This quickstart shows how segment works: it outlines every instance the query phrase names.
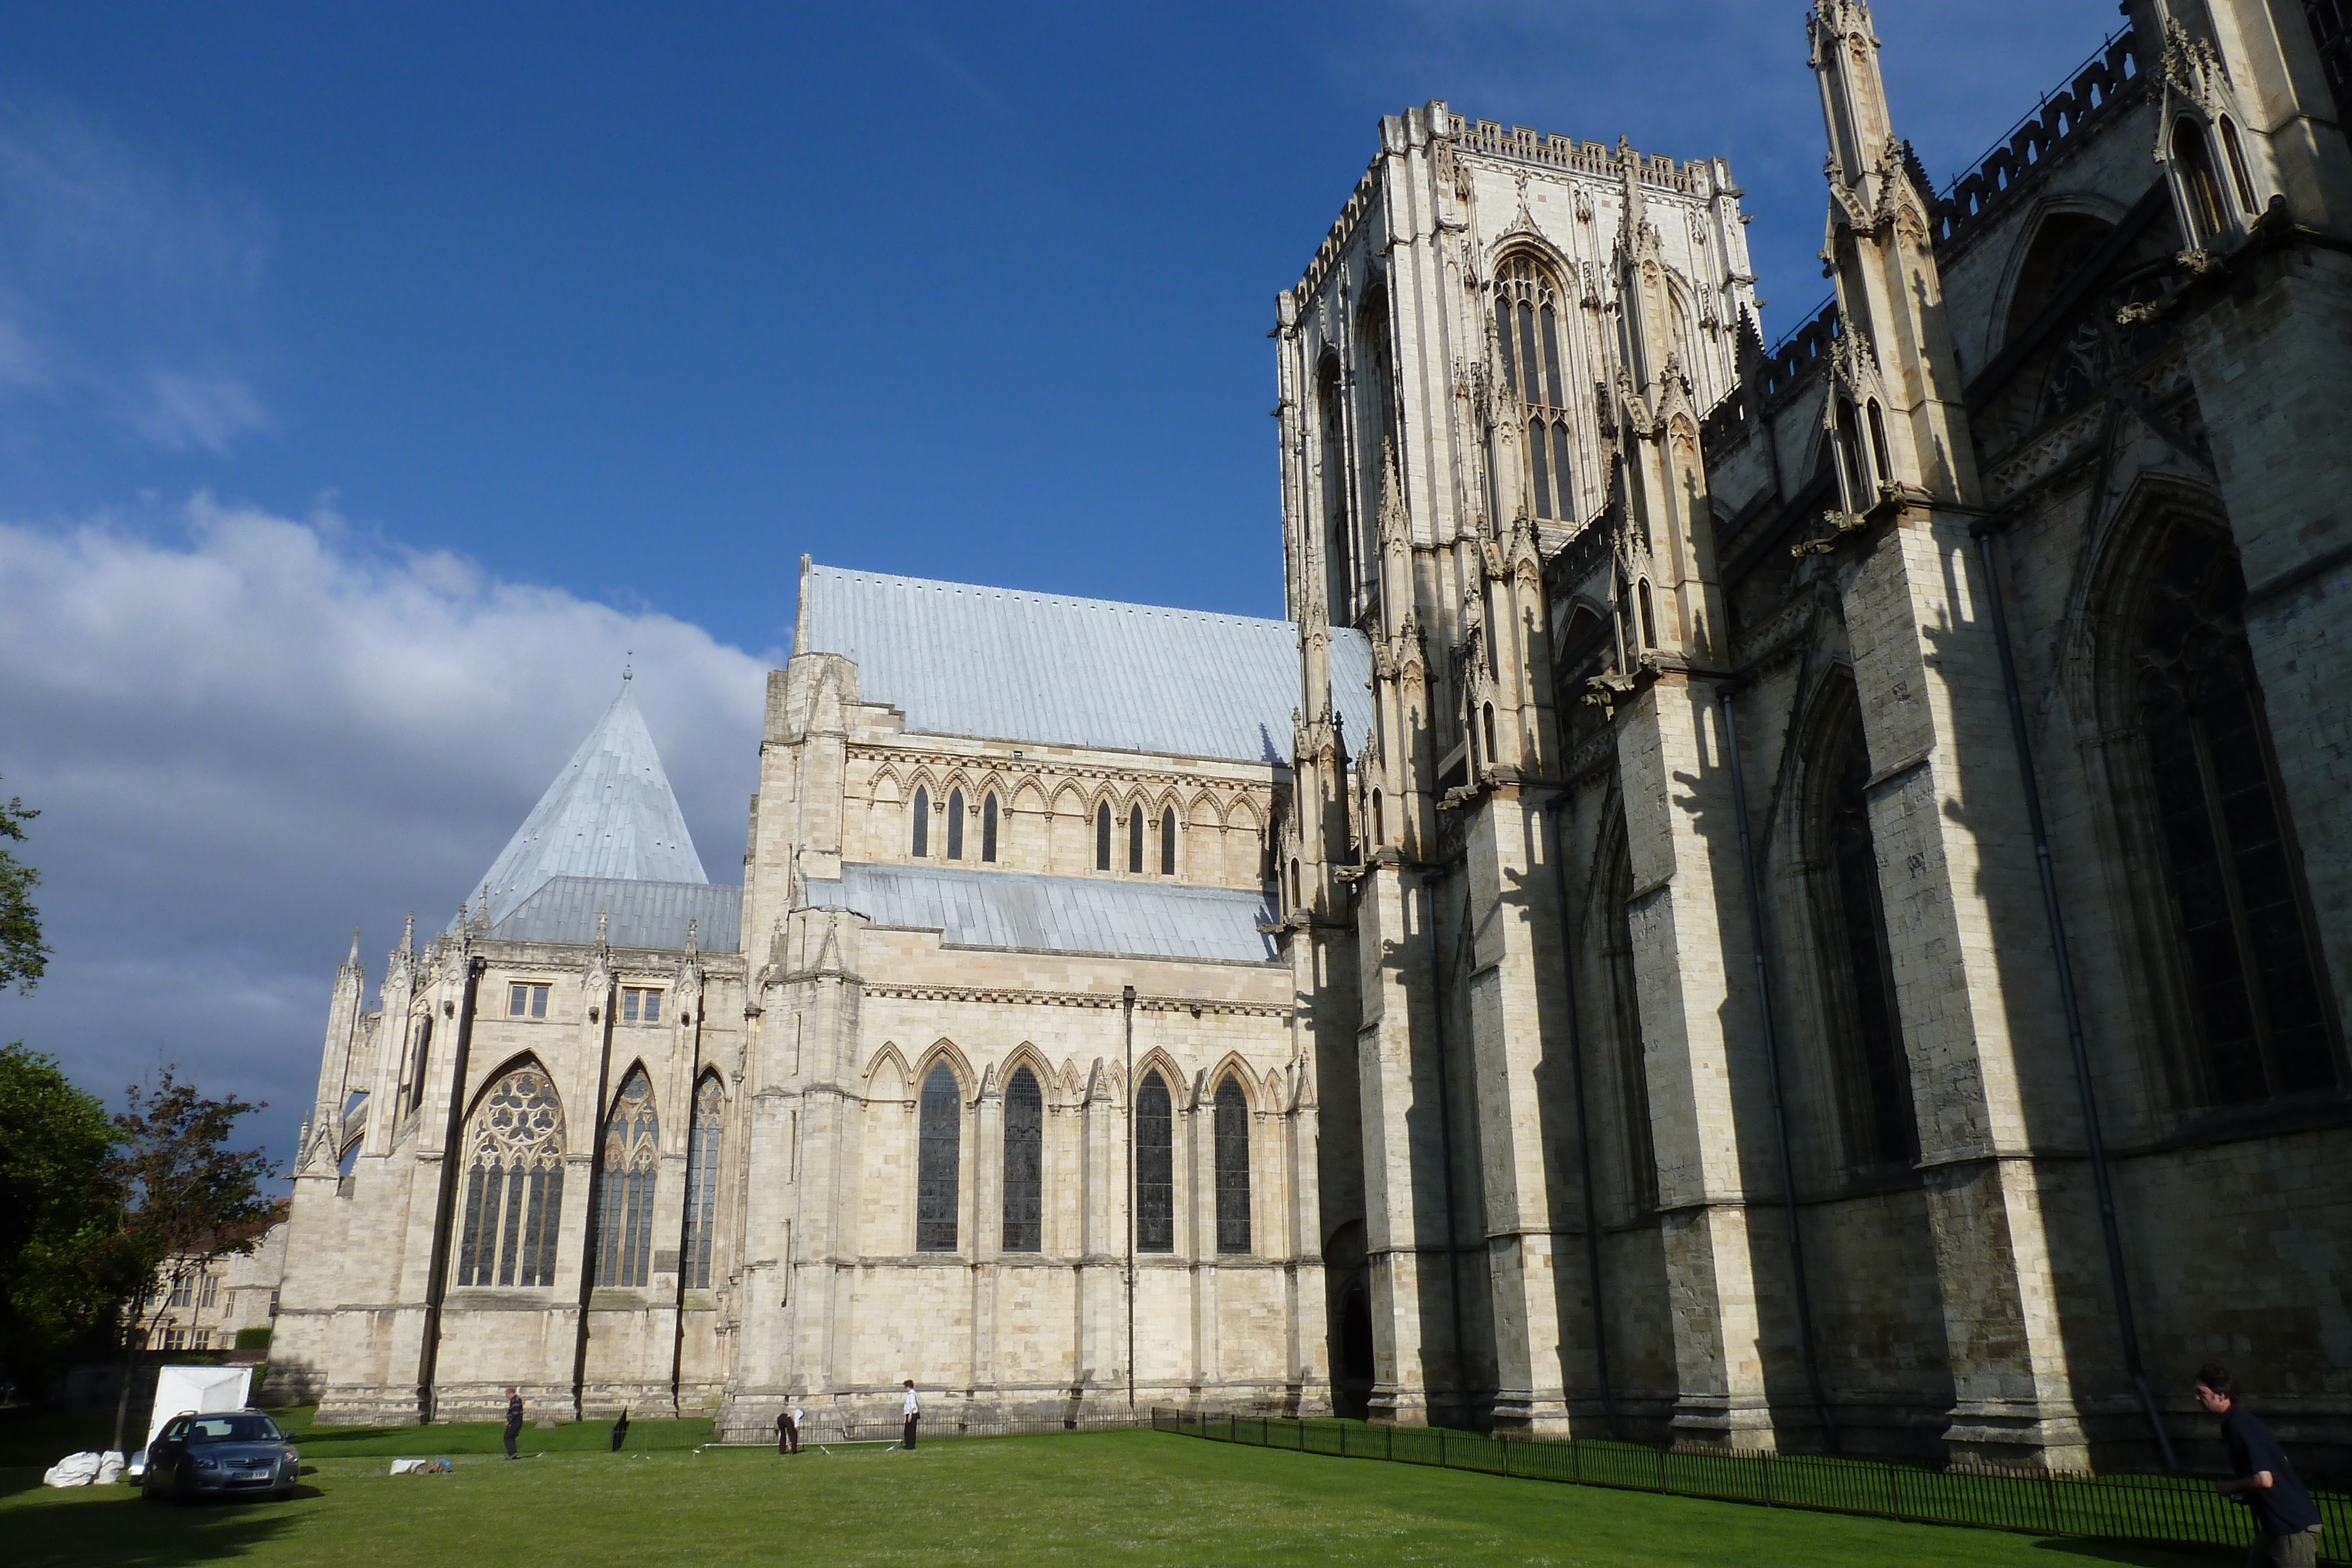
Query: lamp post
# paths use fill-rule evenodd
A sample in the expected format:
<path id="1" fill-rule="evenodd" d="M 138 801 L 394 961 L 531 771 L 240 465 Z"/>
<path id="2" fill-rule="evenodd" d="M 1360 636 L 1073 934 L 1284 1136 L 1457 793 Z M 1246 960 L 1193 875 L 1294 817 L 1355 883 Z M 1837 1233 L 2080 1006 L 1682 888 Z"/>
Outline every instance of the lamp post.
<path id="1" fill-rule="evenodd" d="M 1125 1155 L 1125 1207 L 1127 1215 L 1125 1279 L 1127 1318 L 1127 1376 L 1129 1403 L 1131 1416 L 1136 1405 L 1135 1373 L 1136 1220 L 1133 1174 L 1135 1124 L 1135 1099 L 1132 1075 L 1133 1055 L 1133 1019 L 1136 992 L 1132 985 L 1122 988 L 1125 1040 L 1124 1092 L 1127 1100 Z"/>

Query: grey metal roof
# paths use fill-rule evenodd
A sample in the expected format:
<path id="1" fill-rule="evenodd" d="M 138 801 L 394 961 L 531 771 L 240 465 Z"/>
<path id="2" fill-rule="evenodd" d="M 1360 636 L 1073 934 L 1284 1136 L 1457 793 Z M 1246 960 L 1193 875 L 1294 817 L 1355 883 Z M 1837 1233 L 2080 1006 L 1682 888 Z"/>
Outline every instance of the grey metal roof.
<path id="1" fill-rule="evenodd" d="M 1153 883 L 903 865 L 845 863 L 839 880 L 810 879 L 804 897 L 814 906 L 853 910 L 877 925 L 938 932 L 950 946 L 1040 952 L 1248 963 L 1276 963 L 1279 951 L 1257 925 L 1276 915 L 1260 893 Z"/>
<path id="2" fill-rule="evenodd" d="M 1288 762 L 1300 686 L 1297 628 L 1289 622 L 810 566 L 805 575 L 803 651 L 844 654 L 859 665 L 861 698 L 902 709 L 909 731 L 1255 761 Z M 1332 632 L 1333 700 L 1352 750 L 1368 734 L 1371 715 L 1370 644 L 1361 632 L 1342 628 Z"/>
<path id="3" fill-rule="evenodd" d="M 491 925 L 501 923 L 551 878 L 564 876 L 698 883 L 709 882 L 626 677 L 618 695 L 501 852 L 486 875 Z"/>
<path id="4" fill-rule="evenodd" d="M 742 889 L 734 885 L 564 875 L 549 879 L 490 930 L 497 939 L 584 945 L 594 941 L 599 914 L 606 917 L 605 939 L 611 946 L 683 950 L 689 919 L 696 923 L 696 946 L 702 952 L 732 953 L 739 949 Z"/>

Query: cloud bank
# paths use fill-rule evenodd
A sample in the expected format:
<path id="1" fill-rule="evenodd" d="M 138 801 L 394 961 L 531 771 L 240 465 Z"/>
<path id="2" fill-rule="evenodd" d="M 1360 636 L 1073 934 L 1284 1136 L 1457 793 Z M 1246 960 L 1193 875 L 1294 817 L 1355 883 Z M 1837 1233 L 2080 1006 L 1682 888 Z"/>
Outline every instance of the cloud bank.
<path id="1" fill-rule="evenodd" d="M 779 655 L 730 648 L 674 615 L 593 603 L 562 590 L 493 580 L 457 557 L 373 549 L 330 512 L 295 520 L 197 498 L 161 534 L 100 519 L 65 530 L 0 524 L 0 787 L 42 810 L 24 854 L 45 876 L 38 895 L 55 959 L 33 997 L 0 996 L 0 1035 L 59 1055 L 77 1082 L 110 1096 L 163 1060 L 182 1062 L 204 1087 L 272 1103 L 247 1128 L 284 1154 L 311 1098 L 331 977 L 357 925 L 372 987 L 409 910 L 425 931 L 445 925 L 611 698 L 632 652 L 638 695 L 705 863 L 715 880 L 733 880 L 756 764 L 765 671 Z"/>

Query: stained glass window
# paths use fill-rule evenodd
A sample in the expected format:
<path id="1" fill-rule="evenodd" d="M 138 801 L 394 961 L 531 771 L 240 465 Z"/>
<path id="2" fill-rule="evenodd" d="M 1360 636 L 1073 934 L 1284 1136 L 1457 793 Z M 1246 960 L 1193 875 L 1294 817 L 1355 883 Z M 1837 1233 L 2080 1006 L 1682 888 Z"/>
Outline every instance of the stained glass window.
<path id="1" fill-rule="evenodd" d="M 952 791 L 948 802 L 946 856 L 949 860 L 961 860 L 963 852 L 963 831 L 964 798 L 961 789 Z"/>
<path id="2" fill-rule="evenodd" d="M 997 800 L 992 793 L 984 798 L 982 812 L 982 844 L 981 859 L 983 862 L 993 863 L 997 861 L 999 811 Z"/>
<path id="3" fill-rule="evenodd" d="M 1144 838 L 1143 817 L 1140 807 L 1137 805 L 1130 808 L 1129 829 L 1129 873 L 1139 874 L 1143 869 Z"/>
<path id="4" fill-rule="evenodd" d="M 929 852 L 929 831 L 930 810 L 930 799 L 926 787 L 919 786 L 914 798 L 910 852 L 913 858 L 927 858 Z"/>
<path id="5" fill-rule="evenodd" d="M 1003 1249 L 1008 1252 L 1035 1252 L 1041 1249 L 1042 1146 L 1044 1111 L 1041 1089 L 1034 1073 L 1025 1064 L 1012 1074 L 1003 1096 Z"/>
<path id="6" fill-rule="evenodd" d="M 1173 1188 L 1172 1111 L 1170 1092 L 1158 1071 L 1146 1075 L 1135 1102 L 1136 1249 L 1142 1252 L 1171 1252 L 1173 1249 Z"/>
<path id="7" fill-rule="evenodd" d="M 597 1262 L 596 1283 L 601 1287 L 642 1288 L 649 1282 L 655 1192 L 658 1163 L 658 1129 L 651 1084 L 643 1068 L 636 1068 L 625 1078 L 605 1128 L 599 1176 L 600 1199 L 595 1243 Z"/>
<path id="8" fill-rule="evenodd" d="M 935 1065 L 924 1080 L 919 1099 L 919 1153 L 917 1207 L 917 1250 L 953 1252 L 957 1249 L 961 1105 L 959 1082 L 951 1070 L 943 1062 Z"/>
<path id="9" fill-rule="evenodd" d="M 1164 876 L 1174 876 L 1176 870 L 1176 851 L 1177 825 L 1172 808 L 1163 808 L 1160 827 L 1160 873 Z"/>
<path id="10" fill-rule="evenodd" d="M 467 1137 L 467 1168 L 457 1283 L 461 1286 L 551 1286 L 563 1186 L 564 1119 L 560 1101 L 545 1071 L 531 1064 L 510 1071 L 482 1098 Z"/>
<path id="11" fill-rule="evenodd" d="M 688 1162 L 682 1286 L 688 1289 L 710 1289 L 719 1153 L 723 1124 L 724 1093 L 717 1075 L 706 1074 L 696 1090 Z"/>
<path id="12" fill-rule="evenodd" d="M 1214 1099 L 1214 1151 L 1218 1249 L 1221 1254 L 1246 1254 L 1251 1250 L 1250 1116 L 1244 1093 L 1236 1079 L 1229 1073 L 1221 1082 Z"/>
<path id="13" fill-rule="evenodd" d="M 1111 821 L 1107 802 L 1098 805 L 1096 816 L 1096 864 L 1098 871 L 1110 870 L 1111 842 Z"/>
<path id="14" fill-rule="evenodd" d="M 1506 260 L 1496 277 L 1495 316 L 1501 380 L 1517 396 L 1527 413 L 1521 468 L 1533 517 L 1567 521 L 1574 517 L 1570 411 L 1556 286 L 1531 257 L 1523 255 Z"/>

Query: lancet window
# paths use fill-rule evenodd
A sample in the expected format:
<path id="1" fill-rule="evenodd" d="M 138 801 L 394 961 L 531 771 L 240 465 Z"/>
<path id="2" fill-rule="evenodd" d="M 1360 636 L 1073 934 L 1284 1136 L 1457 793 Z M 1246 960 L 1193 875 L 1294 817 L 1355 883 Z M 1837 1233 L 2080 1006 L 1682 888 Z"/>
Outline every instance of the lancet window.
<path id="1" fill-rule="evenodd" d="M 1143 872 L 1144 853 L 1144 818 L 1139 804 L 1130 807 L 1128 837 L 1129 841 L 1128 869 L 1130 873 L 1139 874 Z"/>
<path id="2" fill-rule="evenodd" d="M 595 1245 L 597 1286 L 641 1289 L 649 1282 L 658 1156 L 658 1129 L 652 1086 L 642 1066 L 626 1076 L 605 1124 L 602 1146 Z"/>
<path id="3" fill-rule="evenodd" d="M 460 1286 L 552 1286 L 563 1187 L 564 1120 L 560 1100 L 545 1072 L 533 1064 L 509 1071 L 485 1094 L 475 1113 L 466 1142 L 467 1166 L 457 1282 Z"/>
<path id="4" fill-rule="evenodd" d="M 1042 1092 L 1033 1071 L 1025 1064 L 1015 1071 L 1006 1085 L 1003 1101 L 1003 1249 L 1007 1252 L 1038 1252 L 1042 1247 L 1042 1166 L 1044 1113 Z"/>
<path id="5" fill-rule="evenodd" d="M 682 1287 L 688 1289 L 710 1289 L 725 1092 L 716 1074 L 706 1074 L 696 1090 L 688 1159 Z"/>
<path id="6" fill-rule="evenodd" d="M 917 1196 L 917 1251 L 953 1252 L 958 1247 L 961 1114 L 961 1084 L 952 1070 L 944 1061 L 935 1064 L 923 1082 L 919 1105 L 918 1189 Z"/>
<path id="7" fill-rule="evenodd" d="M 1494 287 L 1496 331 L 1503 380 L 1517 396 L 1525 418 L 1523 475 L 1533 517 L 1572 521 L 1574 509 L 1570 404 L 1563 350 L 1564 312 L 1556 284 L 1533 258 L 1523 254 L 1507 258 L 1499 270 Z"/>
<path id="8" fill-rule="evenodd" d="M 991 793 L 985 797 L 982 807 L 981 860 L 986 863 L 994 863 L 998 857 L 999 808 L 996 796 Z"/>
<path id="9" fill-rule="evenodd" d="M 1095 825 L 1096 847 L 1096 867 L 1097 871 L 1107 872 L 1110 869 L 1111 856 L 1111 820 L 1108 803 L 1098 803 Z"/>
<path id="10" fill-rule="evenodd" d="M 2183 521 L 2159 543 L 2134 635 L 2137 721 L 2197 1044 L 2210 1100 L 2226 1105 L 2329 1088 L 2340 1082 L 2334 1027 L 2292 829 L 2242 620 L 2245 587 L 2235 550 L 2220 532 Z"/>
<path id="11" fill-rule="evenodd" d="M 919 786 L 915 792 L 912 815 L 910 852 L 913 858 L 926 858 L 929 853 L 930 800 L 927 787 Z"/>
<path id="12" fill-rule="evenodd" d="M 946 859 L 952 861 L 963 859 L 964 820 L 964 795 L 959 788 L 951 792 L 948 801 L 946 832 Z"/>
<path id="13" fill-rule="evenodd" d="M 1342 372 L 1337 354 L 1327 354 L 1318 371 L 1318 398 L 1321 420 L 1321 474 L 1326 541 L 1327 612 L 1334 622 L 1344 623 L 1348 618 L 1354 576 L 1345 415 Z"/>
<path id="14" fill-rule="evenodd" d="M 2224 211 L 2206 132 L 2195 119 L 2184 117 L 2176 121 L 2171 140 L 2171 156 L 2179 176 L 2191 231 L 2192 246 L 2211 246 L 2225 231 Z"/>
<path id="15" fill-rule="evenodd" d="M 433 1020 L 429 1014 L 420 1019 L 416 1026 L 411 1071 L 410 1110 L 420 1107 L 425 1093 L 425 1081 L 433 1029 Z"/>
<path id="16" fill-rule="evenodd" d="M 1238 1082 L 1230 1072 L 1222 1081 L 1213 1101 L 1214 1166 L 1216 1190 L 1217 1246 L 1221 1254 L 1248 1254 L 1251 1250 L 1250 1116 L 1245 1095 Z"/>
<path id="17" fill-rule="evenodd" d="M 1171 1096 L 1163 1078 L 1155 1071 L 1147 1074 L 1135 1100 L 1134 1126 L 1136 1249 L 1141 1252 L 1166 1253 L 1174 1250 L 1173 1126 Z"/>
<path id="18" fill-rule="evenodd" d="M 1172 808 L 1163 807 L 1160 823 L 1160 875 L 1173 876 L 1176 873 L 1177 822 Z"/>

